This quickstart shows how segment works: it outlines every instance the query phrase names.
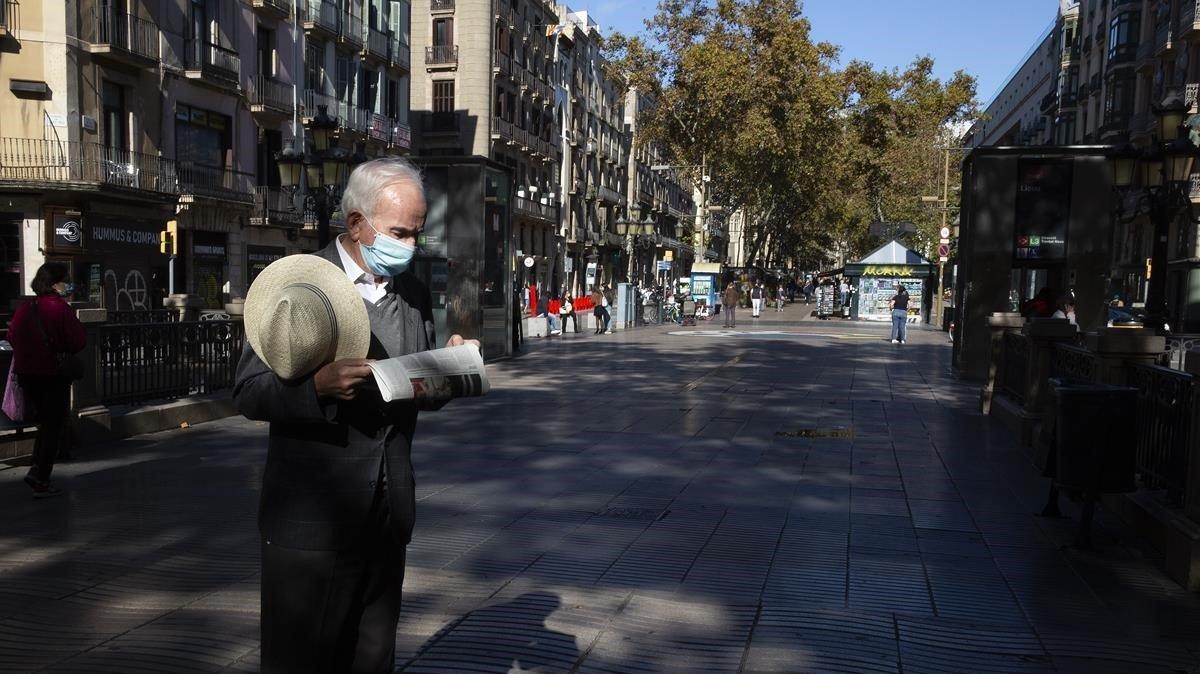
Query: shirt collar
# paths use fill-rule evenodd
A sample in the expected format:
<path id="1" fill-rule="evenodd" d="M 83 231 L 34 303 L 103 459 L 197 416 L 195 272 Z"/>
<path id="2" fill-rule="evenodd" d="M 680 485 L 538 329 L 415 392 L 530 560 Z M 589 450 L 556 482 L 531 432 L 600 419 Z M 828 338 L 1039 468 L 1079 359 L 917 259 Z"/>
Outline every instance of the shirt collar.
<path id="1" fill-rule="evenodd" d="M 375 276 L 362 270 L 360 266 L 353 259 L 345 248 L 342 235 L 336 238 L 336 247 L 344 270 L 347 276 L 352 283 L 362 283 L 377 284 Z"/>

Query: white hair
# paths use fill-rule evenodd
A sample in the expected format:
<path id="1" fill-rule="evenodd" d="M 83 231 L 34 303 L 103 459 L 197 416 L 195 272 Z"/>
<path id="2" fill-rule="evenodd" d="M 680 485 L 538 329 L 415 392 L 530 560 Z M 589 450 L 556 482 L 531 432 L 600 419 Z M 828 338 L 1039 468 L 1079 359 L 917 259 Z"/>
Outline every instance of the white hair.
<path id="1" fill-rule="evenodd" d="M 419 169 L 404 157 L 385 157 L 368 161 L 356 167 L 351 174 L 341 197 L 341 211 L 347 215 L 352 211 L 357 211 L 372 220 L 381 192 L 391 185 L 401 183 L 410 185 L 424 197 L 422 176 Z"/>

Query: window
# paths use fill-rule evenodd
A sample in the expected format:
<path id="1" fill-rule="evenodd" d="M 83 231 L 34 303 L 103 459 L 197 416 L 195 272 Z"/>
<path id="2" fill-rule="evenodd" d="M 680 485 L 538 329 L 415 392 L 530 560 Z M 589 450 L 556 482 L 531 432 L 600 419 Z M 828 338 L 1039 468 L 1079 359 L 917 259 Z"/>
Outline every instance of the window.
<path id="1" fill-rule="evenodd" d="M 400 93 L 399 84 L 396 80 L 388 79 L 387 84 L 385 111 L 386 116 L 393 119 L 400 119 Z"/>
<path id="2" fill-rule="evenodd" d="M 115 149 L 128 149 L 127 130 L 127 121 L 123 88 L 115 83 L 105 79 L 102 84 L 102 92 L 103 142 L 105 147 Z"/>
<path id="3" fill-rule="evenodd" d="M 214 167 L 225 167 L 226 158 L 231 151 L 231 121 L 229 117 L 218 113 L 180 104 L 176 110 L 176 158 L 181 162 L 193 162 L 197 164 Z"/>
<path id="4" fill-rule="evenodd" d="M 438 18 L 433 21 L 433 46 L 454 46 L 453 29 L 453 18 Z"/>
<path id="5" fill-rule="evenodd" d="M 454 80 L 440 80 L 433 82 L 433 111 L 436 113 L 450 113 L 455 111 L 455 103 Z"/>
<path id="6" fill-rule="evenodd" d="M 355 72 L 352 60 L 345 56 L 339 55 L 336 60 L 335 96 L 338 100 L 347 103 L 351 102 L 354 89 L 354 78 Z"/>
<path id="7" fill-rule="evenodd" d="M 377 104 L 379 96 L 379 73 L 377 71 L 360 66 L 359 73 L 359 99 L 358 103 L 360 108 L 374 112 L 377 111 Z"/>
<path id="8" fill-rule="evenodd" d="M 1132 12 L 1126 12 L 1117 15 L 1110 22 L 1108 59 L 1112 61 L 1120 61 L 1132 59 L 1135 55 L 1139 35 L 1140 23 L 1140 15 Z"/>
<path id="9" fill-rule="evenodd" d="M 1106 89 L 1105 109 L 1107 122 L 1111 123 L 1117 120 L 1127 119 L 1133 111 L 1133 107 L 1136 87 L 1134 77 L 1117 78 L 1111 81 Z"/>
<path id="10" fill-rule="evenodd" d="M 304 85 L 306 89 L 320 92 L 324 91 L 323 81 L 324 77 L 324 59 L 325 47 L 323 43 L 311 39 L 306 45 L 306 53 L 304 66 L 305 70 L 305 81 Z"/>
<path id="11" fill-rule="evenodd" d="M 275 48 L 274 31 L 258 25 L 256 32 L 256 74 L 262 77 L 275 77 Z"/>

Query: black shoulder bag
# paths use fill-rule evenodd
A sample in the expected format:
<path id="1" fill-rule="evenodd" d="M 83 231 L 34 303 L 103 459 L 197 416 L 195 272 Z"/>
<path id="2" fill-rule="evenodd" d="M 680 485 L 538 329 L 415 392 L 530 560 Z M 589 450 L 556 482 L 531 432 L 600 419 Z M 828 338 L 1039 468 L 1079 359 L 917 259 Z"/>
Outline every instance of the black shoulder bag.
<path id="1" fill-rule="evenodd" d="M 38 300 L 34 299 L 31 307 L 36 322 L 48 349 L 54 357 L 56 362 L 55 376 L 72 381 L 82 379 L 84 375 L 84 366 L 82 360 L 76 355 L 56 350 L 47 333 L 40 315 Z"/>

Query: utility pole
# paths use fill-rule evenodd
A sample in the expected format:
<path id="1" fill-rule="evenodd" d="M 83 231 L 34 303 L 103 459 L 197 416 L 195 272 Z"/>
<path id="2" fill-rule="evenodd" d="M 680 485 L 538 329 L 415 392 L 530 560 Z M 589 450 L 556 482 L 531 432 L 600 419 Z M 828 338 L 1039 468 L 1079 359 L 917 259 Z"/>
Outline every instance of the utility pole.
<path id="1" fill-rule="evenodd" d="M 947 225 L 949 205 L 948 200 L 949 186 L 950 148 L 946 147 L 944 151 L 944 161 L 943 188 L 941 202 L 941 226 L 940 230 L 938 272 L 935 305 L 936 322 L 935 327 L 941 329 L 944 322 L 943 316 L 944 306 L 944 269 L 948 256 L 940 255 L 942 245 L 948 246 L 948 229 Z"/>

